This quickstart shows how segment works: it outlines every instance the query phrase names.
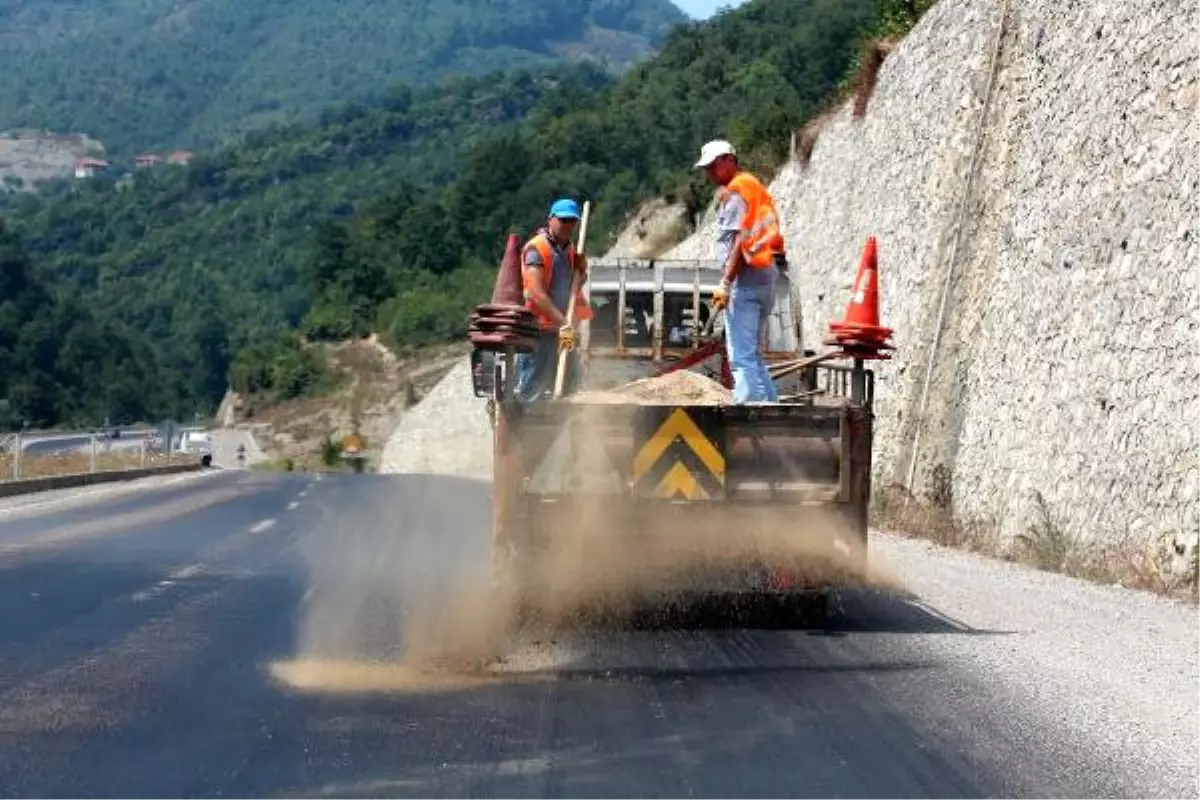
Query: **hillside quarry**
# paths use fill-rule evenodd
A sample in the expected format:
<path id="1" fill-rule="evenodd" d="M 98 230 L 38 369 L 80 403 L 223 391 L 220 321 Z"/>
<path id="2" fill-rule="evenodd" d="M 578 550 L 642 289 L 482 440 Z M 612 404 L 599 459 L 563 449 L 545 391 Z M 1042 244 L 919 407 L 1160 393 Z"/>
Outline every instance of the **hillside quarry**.
<path id="1" fill-rule="evenodd" d="M 885 60 L 864 116 L 856 117 L 849 103 L 822 118 L 814 148 L 783 167 L 773 184 L 803 305 L 805 347 L 820 349 L 830 321 L 841 318 L 866 237 L 879 237 L 882 323 L 894 329 L 895 360 L 877 364 L 876 492 L 907 485 L 919 498 L 951 509 L 957 521 L 985 526 L 1005 539 L 1048 528 L 1073 541 L 1112 545 L 1194 535 L 1198 525 L 1197 335 L 1200 305 L 1194 271 L 1199 255 L 1197 6 L 1166 0 L 942 0 Z M 712 239 L 711 218 L 694 236 L 662 255 L 663 259 L 709 257 Z"/>
<path id="2" fill-rule="evenodd" d="M 51 179 L 70 177 L 73 173 L 76 161 L 84 157 L 103 157 L 105 152 L 103 144 L 84 135 L 58 135 L 32 130 L 0 132 L 0 190 L 31 189 L 38 182 Z"/>

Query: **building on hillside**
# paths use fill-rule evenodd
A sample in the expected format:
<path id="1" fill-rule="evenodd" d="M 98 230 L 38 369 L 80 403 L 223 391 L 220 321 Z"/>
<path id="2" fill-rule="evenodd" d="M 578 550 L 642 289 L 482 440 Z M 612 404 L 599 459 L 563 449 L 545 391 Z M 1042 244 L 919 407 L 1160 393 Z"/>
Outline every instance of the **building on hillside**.
<path id="1" fill-rule="evenodd" d="M 92 177 L 98 172 L 102 172 L 110 166 L 109 162 L 101 159 L 87 158 L 81 158 L 76 161 L 75 170 L 75 178 L 88 178 Z"/>
<path id="2" fill-rule="evenodd" d="M 162 157 L 156 154 L 149 153 L 135 156 L 135 165 L 137 169 L 146 168 L 155 166 L 163 162 Z"/>
<path id="3" fill-rule="evenodd" d="M 167 162 L 171 164 L 183 165 L 187 165 L 193 157 L 193 153 L 189 151 L 175 151 L 167 155 Z"/>

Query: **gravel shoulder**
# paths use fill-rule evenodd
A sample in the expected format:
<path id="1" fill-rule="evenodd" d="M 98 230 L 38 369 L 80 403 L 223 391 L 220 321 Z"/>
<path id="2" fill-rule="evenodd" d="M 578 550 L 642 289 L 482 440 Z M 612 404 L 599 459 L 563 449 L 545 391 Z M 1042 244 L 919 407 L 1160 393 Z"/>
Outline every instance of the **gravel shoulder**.
<path id="1" fill-rule="evenodd" d="M 980 635 L 924 637 L 921 643 L 948 664 L 992 687 L 993 714 L 1019 711 L 1043 729 L 1061 731 L 1061 742 L 1087 742 L 1103 761 L 1119 767 L 1120 778 L 1142 796 L 1196 796 L 1200 774 L 1197 764 L 1197 732 L 1200 727 L 1200 657 L 1200 614 L 1197 609 L 1153 594 L 1096 584 L 885 533 L 873 533 L 872 558 L 922 602 Z M 1061 743 L 1047 741 L 1050 752 Z"/>

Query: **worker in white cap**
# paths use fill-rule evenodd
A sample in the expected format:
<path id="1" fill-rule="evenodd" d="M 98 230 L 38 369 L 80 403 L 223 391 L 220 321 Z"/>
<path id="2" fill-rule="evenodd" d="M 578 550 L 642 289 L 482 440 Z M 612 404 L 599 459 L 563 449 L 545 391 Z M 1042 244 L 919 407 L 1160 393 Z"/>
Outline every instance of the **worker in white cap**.
<path id="1" fill-rule="evenodd" d="M 786 267 L 785 250 L 774 202 L 768 190 L 756 177 L 740 168 L 735 149 L 727 140 L 714 140 L 705 144 L 694 167 L 704 169 L 710 181 L 721 188 L 718 207 L 715 257 L 722 272 L 721 281 L 713 296 L 714 309 L 725 310 L 726 347 L 734 381 L 733 402 L 778 402 L 778 393 L 759 350 L 759 342 L 774 304 L 774 285 L 780 269 Z"/>

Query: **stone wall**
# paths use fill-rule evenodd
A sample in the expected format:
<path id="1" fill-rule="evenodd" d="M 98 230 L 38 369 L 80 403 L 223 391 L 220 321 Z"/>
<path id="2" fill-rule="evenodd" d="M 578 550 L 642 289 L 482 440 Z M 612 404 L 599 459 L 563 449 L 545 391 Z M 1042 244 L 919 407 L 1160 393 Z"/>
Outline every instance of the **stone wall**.
<path id="1" fill-rule="evenodd" d="M 804 308 L 806 346 L 819 347 L 829 321 L 841 317 L 865 239 L 879 237 L 882 323 L 895 329 L 896 358 L 878 368 L 877 486 L 906 484 L 917 440 L 913 491 L 951 504 L 957 517 L 997 525 L 1006 536 L 1028 531 L 1043 500 L 1053 523 L 1070 536 L 1110 542 L 1197 530 L 1200 483 L 1200 373 L 1198 369 L 1200 206 L 1196 3 L 1152 0 L 942 0 L 887 59 L 865 116 L 856 120 L 846 106 L 829 119 L 806 165 L 790 163 L 774 182 Z M 704 229 L 663 257 L 706 257 L 710 251 L 711 230 Z M 931 362 L 928 401 L 922 414 L 920 401 Z"/>

